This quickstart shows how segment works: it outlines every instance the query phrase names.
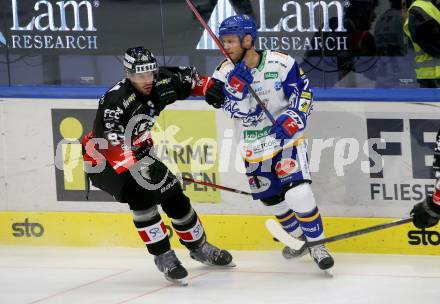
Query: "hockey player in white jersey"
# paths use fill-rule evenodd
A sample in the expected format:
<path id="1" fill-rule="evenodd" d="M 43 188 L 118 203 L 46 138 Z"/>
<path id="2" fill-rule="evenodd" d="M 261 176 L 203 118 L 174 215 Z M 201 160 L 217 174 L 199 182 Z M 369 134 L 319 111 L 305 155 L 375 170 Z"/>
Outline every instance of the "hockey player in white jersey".
<path id="1" fill-rule="evenodd" d="M 239 148 L 245 163 L 249 183 L 254 200 L 260 200 L 276 217 L 284 229 L 294 237 L 311 241 L 318 240 L 324 237 L 322 220 L 310 186 L 311 180 L 303 132 L 307 125 L 307 120 L 312 110 L 313 96 L 308 79 L 295 60 L 289 55 L 275 51 L 256 51 L 254 44 L 257 33 L 254 21 L 248 15 L 236 15 L 226 19 L 220 24 L 219 35 L 226 52 L 235 64 L 225 60 L 219 64 L 213 75 L 216 84 L 206 91 L 205 97 L 208 103 L 217 108 L 221 108 L 234 120 L 236 135 L 239 140 Z M 321 269 L 326 270 L 333 266 L 334 260 L 324 245 L 310 247 L 310 254 Z M 269 111 L 277 119 L 274 126 L 261 107 L 248 91 L 250 85 Z M 289 258 L 300 256 L 306 253 L 284 247 L 282 256 Z"/>

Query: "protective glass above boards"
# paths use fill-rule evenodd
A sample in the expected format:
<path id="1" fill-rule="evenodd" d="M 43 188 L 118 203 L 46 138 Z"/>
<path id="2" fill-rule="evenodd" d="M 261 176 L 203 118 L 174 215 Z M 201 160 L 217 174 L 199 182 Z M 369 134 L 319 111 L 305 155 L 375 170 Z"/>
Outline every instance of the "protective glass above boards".
<path id="1" fill-rule="evenodd" d="M 0 0 L 2 9 L 0 13 L 1 17 L 0 31 L 4 39 L 0 41 L 0 49 L 4 48 L 8 49 L 7 59 L 0 64 L 7 65 L 10 70 L 9 80 L 11 84 L 48 84 L 105 85 L 113 83 L 119 78 L 123 76 L 122 62 L 121 57 L 128 47 L 140 45 L 147 45 L 153 52 L 160 53 L 162 49 L 161 36 L 156 34 L 161 30 L 160 0 L 149 1 L 133 0 L 122 1 L 116 0 L 81 0 L 67 1 L 45 0 L 35 1 L 13 0 Z"/>
<path id="2" fill-rule="evenodd" d="M 9 69 L 10 73 L 6 78 L 0 75 L 1 84 L 55 84 L 110 85 L 123 76 L 121 57 L 127 47 L 143 45 L 152 50 L 161 65 L 195 65 L 203 74 L 211 74 L 223 57 L 212 39 L 184 1 L 170 0 L 93 0 L 58 1 L 54 0 L 27 1 L 21 0 L 0 0 L 2 5 L 0 31 L 0 56 L 7 57 L 0 64 Z M 258 50 L 272 49 L 288 53 L 300 63 L 315 87 L 418 87 L 414 70 L 414 55 L 403 32 L 403 17 L 409 4 L 402 0 L 383 1 L 371 0 L 295 1 L 279 0 L 192 0 L 204 20 L 217 35 L 220 21 L 234 14 L 247 14 L 255 19 L 258 32 L 255 45 Z"/>
<path id="3" fill-rule="evenodd" d="M 18 54 L 63 55 L 112 55 L 117 54 L 134 44 L 148 44 L 150 48 L 161 48 L 161 42 L 159 34 L 161 25 L 160 6 L 160 0 L 151 0 L 147 1 L 135 0 L 122 1 L 118 0 L 78 0 L 70 1 L 44 0 L 36 1 L 14 0 L 1 0 L 2 6 L 2 25 L 4 32 L 5 41 L 11 53 Z"/>
<path id="4" fill-rule="evenodd" d="M 407 4 L 401 0 L 382 1 L 372 0 L 318 1 L 256 0 L 241 1 L 228 0 L 208 1 L 193 1 L 204 20 L 217 35 L 220 22 L 233 14 L 247 14 L 253 17 L 257 25 L 258 35 L 255 41 L 256 48 L 260 50 L 272 49 L 287 53 L 298 61 L 315 86 L 322 87 L 417 87 L 414 69 L 414 55 L 403 32 L 403 22 Z M 169 57 L 167 61 L 188 62 L 199 67 L 202 72 L 211 73 L 223 57 L 213 40 L 195 16 L 191 15 L 192 19 L 185 16 L 179 25 L 186 40 L 165 39 L 165 52 Z M 171 18 L 165 18 L 165 37 L 172 35 L 172 29 L 175 24 L 173 16 L 177 11 L 167 9 L 165 15 Z M 183 2 L 180 10 L 193 14 Z"/>

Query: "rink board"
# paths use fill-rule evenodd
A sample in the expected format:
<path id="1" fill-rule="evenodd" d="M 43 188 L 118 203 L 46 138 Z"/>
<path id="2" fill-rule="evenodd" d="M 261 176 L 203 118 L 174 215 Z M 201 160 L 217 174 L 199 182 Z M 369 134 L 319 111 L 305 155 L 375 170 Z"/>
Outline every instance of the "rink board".
<path id="1" fill-rule="evenodd" d="M 142 247 L 143 245 L 133 225 L 131 215 L 127 213 L 83 213 L 61 212 L 2 212 L 0 216 L 0 245 L 70 246 L 117 246 Z M 411 224 L 404 225 L 329 244 L 329 248 L 336 252 L 402 254 L 417 254 L 440 255 L 440 226 L 423 231 L 417 229 Z M 264 223 L 268 216 L 245 215 L 200 215 L 201 219 L 208 234 L 209 241 L 221 247 L 236 250 L 274 250 L 282 248 L 281 244 L 275 242 L 265 228 Z M 391 218 L 353 218 L 325 217 L 324 222 L 326 235 L 330 236 L 395 220 Z M 168 218 L 166 222 L 173 246 L 177 248 L 182 247 L 175 235 L 170 228 Z"/>
<path id="2" fill-rule="evenodd" d="M 433 144 L 440 121 L 437 108 L 440 103 L 398 102 L 324 101 L 315 103 L 315 109 L 308 123 L 306 138 L 313 181 L 312 188 L 322 214 L 331 217 L 358 217 L 399 218 L 407 216 L 413 205 L 423 199 L 425 193 L 433 190 L 433 179 L 431 171 Z M 6 98 L 0 102 L 0 187 L 0 210 L 8 211 L 127 212 L 127 206 L 114 202 L 110 196 L 93 188 L 87 201 L 85 193 L 85 180 L 79 140 L 91 129 L 97 105 L 97 99 L 42 99 Z M 216 111 L 202 100 L 177 101 L 162 112 L 155 125 L 155 146 L 162 148 L 161 159 L 177 174 L 249 192 L 248 182 L 243 172 L 244 166 L 233 137 L 234 127 L 230 118 L 220 111 Z M 268 215 L 267 210 L 248 196 L 222 191 L 189 183 L 184 190 L 201 214 L 219 214 Z M 381 154 L 375 153 L 367 143 L 375 138 L 386 141 L 386 146 L 380 150 Z M 383 162 L 383 170 L 373 174 L 369 172 L 370 159 L 377 163 Z"/>
<path id="3" fill-rule="evenodd" d="M 95 188 L 86 201 L 83 164 L 76 156 L 80 155 L 79 139 L 91 129 L 98 99 L 7 98 L 0 101 L 0 244 L 84 246 L 142 246 L 132 224 L 127 205 L 117 203 L 109 196 Z M 412 102 L 387 101 L 368 102 L 343 100 L 317 102 L 307 128 L 310 168 L 313 178 L 312 189 L 325 223 L 328 236 L 408 216 L 410 209 L 434 188 L 431 169 L 433 144 L 440 120 L 438 114 L 438 102 Z M 215 111 L 202 100 L 177 101 L 161 114 L 155 127 L 161 134 L 155 144 L 168 149 L 168 166 L 196 178 L 245 191 L 250 191 L 243 170 L 243 164 L 232 137 L 234 127 L 231 119 L 219 111 Z M 282 248 L 265 232 L 264 223 L 269 211 L 248 196 L 190 184 L 184 186 L 185 193 L 190 197 L 193 205 L 203 220 L 211 241 L 230 249 L 257 250 Z M 341 252 L 439 254 L 440 234 L 438 230 L 419 231 L 410 224 L 332 244 L 331 249 Z M 381 147 L 380 155 L 368 146 L 368 141 L 375 138 L 386 140 L 386 147 Z M 383 164 L 383 170 L 373 174 L 368 169 L 371 159 Z M 171 241 L 177 246 L 181 246 L 173 236 Z"/>

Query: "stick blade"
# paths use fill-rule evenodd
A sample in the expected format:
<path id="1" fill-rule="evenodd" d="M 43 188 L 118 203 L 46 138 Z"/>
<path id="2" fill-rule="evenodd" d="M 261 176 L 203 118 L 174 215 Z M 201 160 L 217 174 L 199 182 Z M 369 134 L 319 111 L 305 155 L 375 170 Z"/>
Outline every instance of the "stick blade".
<path id="1" fill-rule="evenodd" d="M 305 242 L 294 238 L 287 233 L 281 226 L 278 222 L 273 219 L 268 219 L 265 223 L 265 225 L 270 234 L 284 244 L 289 247 L 295 250 L 299 250 L 304 246 Z"/>

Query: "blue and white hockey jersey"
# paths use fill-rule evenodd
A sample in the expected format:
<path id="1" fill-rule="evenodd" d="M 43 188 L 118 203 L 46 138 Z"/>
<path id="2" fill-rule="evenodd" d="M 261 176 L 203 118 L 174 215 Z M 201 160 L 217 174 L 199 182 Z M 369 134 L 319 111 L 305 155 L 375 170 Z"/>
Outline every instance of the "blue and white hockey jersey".
<path id="1" fill-rule="evenodd" d="M 307 119 L 311 112 L 313 98 L 308 79 L 294 59 L 290 56 L 280 52 L 267 50 L 262 52 L 259 66 L 251 70 L 254 80 L 251 86 L 272 115 L 276 118 L 283 113 L 288 112 L 295 120 L 299 128 L 298 132 L 291 138 L 282 142 L 269 135 L 272 123 L 250 93 L 241 101 L 226 100 L 223 109 L 230 117 L 234 119 L 236 136 L 239 140 L 240 152 L 244 159 L 250 163 L 254 163 L 269 159 L 276 155 L 284 148 L 295 146 L 304 139 L 303 132 L 307 123 Z M 234 68 L 232 63 L 225 60 L 215 70 L 213 77 L 226 83 L 229 72 Z"/>

